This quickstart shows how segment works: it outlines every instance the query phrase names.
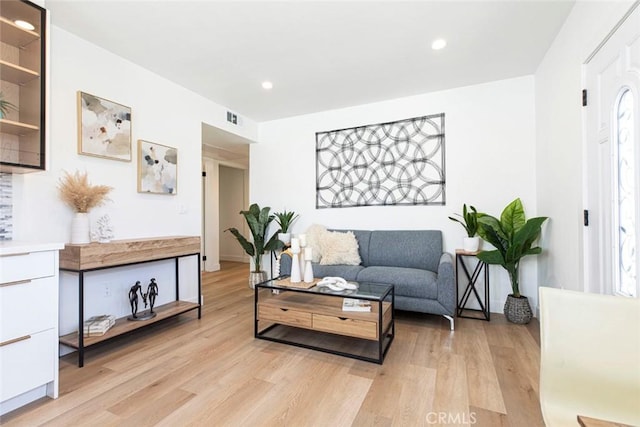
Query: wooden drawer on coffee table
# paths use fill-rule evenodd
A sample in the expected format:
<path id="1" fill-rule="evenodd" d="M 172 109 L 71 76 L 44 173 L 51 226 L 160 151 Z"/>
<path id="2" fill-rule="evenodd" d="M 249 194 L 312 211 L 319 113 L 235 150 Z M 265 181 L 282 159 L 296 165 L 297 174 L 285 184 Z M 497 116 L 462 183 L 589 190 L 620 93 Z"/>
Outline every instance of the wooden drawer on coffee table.
<path id="1" fill-rule="evenodd" d="M 377 322 L 373 321 L 369 321 L 340 316 L 336 316 L 317 314 L 313 314 L 313 329 L 338 334 L 374 340 L 378 339 L 378 329 Z"/>
<path id="2" fill-rule="evenodd" d="M 262 304 L 258 304 L 258 320 L 264 320 L 282 324 L 308 328 L 312 328 L 312 317 L 311 313 L 291 309 L 284 307 L 280 307 L 272 305 Z"/>

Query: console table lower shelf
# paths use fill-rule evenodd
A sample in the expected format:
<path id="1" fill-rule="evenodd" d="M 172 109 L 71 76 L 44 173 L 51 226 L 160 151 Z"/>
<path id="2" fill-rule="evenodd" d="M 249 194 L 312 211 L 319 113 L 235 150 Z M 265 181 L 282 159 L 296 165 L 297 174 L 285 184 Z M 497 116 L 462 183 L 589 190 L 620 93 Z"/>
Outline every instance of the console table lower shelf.
<path id="1" fill-rule="evenodd" d="M 393 297 L 388 301 L 372 301 L 372 312 L 354 312 L 342 310 L 342 297 L 337 295 L 325 295 L 291 292 L 280 290 L 276 293 L 269 289 L 260 289 L 256 286 L 255 334 L 256 338 L 312 349 L 375 363 L 382 364 L 394 336 Z"/>
<path id="2" fill-rule="evenodd" d="M 200 308 L 199 304 L 183 301 L 175 301 L 153 308 L 156 315 L 154 318 L 143 321 L 128 321 L 126 317 L 117 319 L 115 325 L 110 328 L 104 335 L 98 336 L 85 336 L 83 344 L 85 348 L 116 337 L 160 321 L 166 319 Z M 76 332 L 59 337 L 59 342 L 72 348 L 79 349 L 79 337 L 77 332 Z"/>

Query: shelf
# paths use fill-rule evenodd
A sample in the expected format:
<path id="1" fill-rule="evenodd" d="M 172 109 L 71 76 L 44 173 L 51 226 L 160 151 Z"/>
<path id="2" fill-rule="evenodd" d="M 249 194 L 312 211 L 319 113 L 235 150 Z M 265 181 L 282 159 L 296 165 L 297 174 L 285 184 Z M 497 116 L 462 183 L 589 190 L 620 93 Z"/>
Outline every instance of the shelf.
<path id="1" fill-rule="evenodd" d="M 20 28 L 11 21 L 5 18 L 0 16 L 0 32 L 2 35 L 2 42 L 19 47 L 22 47 L 32 42 L 36 41 L 41 38 L 38 33 Z"/>
<path id="2" fill-rule="evenodd" d="M 32 80 L 39 78 L 40 76 L 38 72 L 6 61 L 0 60 L 0 76 L 2 80 L 10 82 L 15 84 L 22 85 Z"/>
<path id="3" fill-rule="evenodd" d="M 176 301 L 153 308 L 157 314 L 154 318 L 144 321 L 130 321 L 125 317 L 117 319 L 115 325 L 102 336 L 98 336 L 84 337 L 83 344 L 85 348 L 90 346 L 110 339 L 115 337 L 138 329 L 168 318 L 199 308 L 199 304 L 182 301 Z M 77 349 L 79 346 L 79 340 L 78 333 L 76 332 L 62 336 L 58 339 L 60 343 Z"/>
<path id="4" fill-rule="evenodd" d="M 171 236 L 164 237 L 124 240 L 114 240 L 108 243 L 72 244 L 66 244 L 64 249 L 60 253 L 60 268 L 64 270 L 76 271 L 98 269 L 163 259 L 194 254 L 200 252 L 200 236 Z"/>
<path id="5" fill-rule="evenodd" d="M 40 129 L 37 126 L 5 119 L 0 119 L 0 133 L 5 133 L 19 136 L 24 135 L 38 131 Z"/>

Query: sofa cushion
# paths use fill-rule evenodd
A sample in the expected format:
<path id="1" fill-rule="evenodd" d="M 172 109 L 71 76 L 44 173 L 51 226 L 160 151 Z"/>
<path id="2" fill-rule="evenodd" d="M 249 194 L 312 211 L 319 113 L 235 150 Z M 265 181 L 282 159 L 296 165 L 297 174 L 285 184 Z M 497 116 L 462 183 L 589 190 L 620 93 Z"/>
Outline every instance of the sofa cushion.
<path id="1" fill-rule="evenodd" d="M 313 224 L 305 231 L 307 242 L 307 247 L 310 247 L 312 250 L 312 262 L 318 263 L 322 256 L 322 250 L 320 240 L 322 235 L 328 232 L 327 231 L 326 227 L 318 224 Z"/>
<path id="2" fill-rule="evenodd" d="M 320 243 L 322 254 L 319 264 L 326 265 L 360 265 L 361 259 L 358 250 L 358 242 L 354 234 L 350 232 L 329 232 L 325 233 L 320 236 Z"/>
<path id="3" fill-rule="evenodd" d="M 385 266 L 402 267 L 427 270 L 437 272 L 440 258 L 442 254 L 442 233 L 438 230 L 404 230 L 398 231 L 385 230 L 371 232 L 367 266 Z"/>
<path id="4" fill-rule="evenodd" d="M 369 252 L 369 247 L 371 232 L 370 230 L 357 230 L 335 229 L 331 230 L 332 231 L 344 232 L 351 231 L 355 236 L 358 243 L 358 250 L 361 260 L 361 265 L 366 266 L 370 264 L 368 264 Z"/>
<path id="5" fill-rule="evenodd" d="M 357 279 L 358 273 L 365 268 L 362 266 L 336 265 L 327 265 L 313 264 L 313 269 L 314 277 L 318 278 L 329 277 L 341 277 L 349 281 L 356 281 Z"/>
<path id="6" fill-rule="evenodd" d="M 438 295 L 437 284 L 437 274 L 431 271 L 411 268 L 397 267 L 385 267 L 374 266 L 367 267 L 358 273 L 357 278 L 358 281 L 388 284 L 395 284 L 395 295 L 419 298 L 436 299 Z"/>

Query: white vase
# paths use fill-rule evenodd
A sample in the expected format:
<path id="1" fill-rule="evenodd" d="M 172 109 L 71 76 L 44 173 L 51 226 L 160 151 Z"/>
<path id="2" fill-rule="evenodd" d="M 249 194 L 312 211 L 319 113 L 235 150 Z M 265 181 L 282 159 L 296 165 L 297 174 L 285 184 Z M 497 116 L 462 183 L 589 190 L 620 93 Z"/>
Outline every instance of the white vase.
<path id="1" fill-rule="evenodd" d="M 265 282 L 267 279 L 267 274 L 265 271 L 261 271 L 257 272 L 252 271 L 250 272 L 249 281 L 249 286 L 251 289 L 255 289 L 255 285 L 261 283 Z"/>
<path id="2" fill-rule="evenodd" d="M 463 241 L 463 248 L 465 252 L 477 252 L 479 248 L 480 241 L 479 237 L 475 236 L 477 237 L 465 237 Z"/>
<path id="3" fill-rule="evenodd" d="M 291 233 L 278 233 L 278 240 L 282 241 L 285 245 L 289 245 L 291 238 Z"/>
<path id="4" fill-rule="evenodd" d="M 71 235 L 70 244 L 85 244 L 90 243 L 90 224 L 89 217 L 88 213 L 81 213 L 77 212 L 74 216 L 71 223 Z"/>

